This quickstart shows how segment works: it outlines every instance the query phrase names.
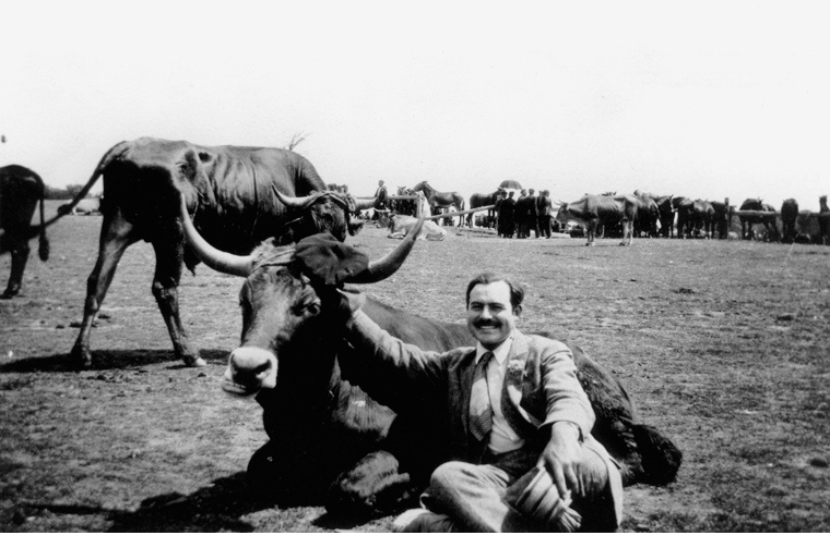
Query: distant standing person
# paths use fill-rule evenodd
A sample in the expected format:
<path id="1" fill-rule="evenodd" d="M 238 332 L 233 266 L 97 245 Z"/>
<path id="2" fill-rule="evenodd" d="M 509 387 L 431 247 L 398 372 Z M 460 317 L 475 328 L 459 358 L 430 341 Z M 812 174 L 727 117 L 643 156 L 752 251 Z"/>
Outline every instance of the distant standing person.
<path id="1" fill-rule="evenodd" d="M 535 189 L 529 189 L 529 194 L 527 204 L 527 237 L 530 238 L 530 231 L 533 230 L 537 239 L 540 235 L 537 202 L 539 198 L 535 196 Z"/>
<path id="2" fill-rule="evenodd" d="M 384 180 L 379 180 L 378 184 L 378 188 L 375 194 L 375 198 L 378 198 L 374 209 L 386 209 L 388 201 L 388 192 Z"/>
<path id="3" fill-rule="evenodd" d="M 527 198 L 528 198 L 526 189 L 521 189 L 519 197 L 516 201 L 514 213 L 514 221 L 516 229 L 517 238 L 522 239 L 526 237 L 527 221 Z"/>
<path id="4" fill-rule="evenodd" d="M 512 238 L 514 233 L 515 215 L 515 208 L 514 191 L 510 191 L 507 197 L 502 202 L 500 206 L 501 208 L 499 215 L 500 223 L 502 224 L 503 232 L 502 236 L 505 238 Z"/>
<path id="5" fill-rule="evenodd" d="M 547 239 L 551 239 L 552 204 L 548 190 L 543 190 L 537 200 L 537 208 L 539 220 L 538 225 L 540 229 Z"/>

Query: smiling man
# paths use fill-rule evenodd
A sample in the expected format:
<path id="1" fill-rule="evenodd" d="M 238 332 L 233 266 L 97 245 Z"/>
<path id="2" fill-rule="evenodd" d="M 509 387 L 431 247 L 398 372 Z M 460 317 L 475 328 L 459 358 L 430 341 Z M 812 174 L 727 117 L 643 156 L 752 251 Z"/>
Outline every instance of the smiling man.
<path id="1" fill-rule="evenodd" d="M 622 518 L 622 487 L 619 472 L 604 448 L 590 435 L 595 416 L 587 397 L 578 380 L 571 350 L 563 343 L 543 337 L 521 333 L 516 326 L 524 294 L 522 287 L 506 277 L 486 272 L 471 280 L 467 288 L 467 324 L 478 345 L 442 353 L 422 351 L 389 335 L 360 310 L 355 311 L 347 332 L 348 341 L 356 348 L 344 366 L 359 375 L 358 384 L 373 397 L 401 413 L 436 405 L 437 427 L 448 427 L 449 461 L 436 468 L 421 499 L 422 508 L 408 511 L 395 520 L 395 529 L 407 531 L 439 531 L 616 530 Z"/>

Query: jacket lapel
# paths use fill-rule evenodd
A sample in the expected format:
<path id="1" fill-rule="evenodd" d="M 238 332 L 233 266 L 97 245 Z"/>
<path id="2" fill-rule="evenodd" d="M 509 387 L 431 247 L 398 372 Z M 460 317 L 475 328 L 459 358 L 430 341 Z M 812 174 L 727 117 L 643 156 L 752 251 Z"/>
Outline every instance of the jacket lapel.
<path id="1" fill-rule="evenodd" d="M 527 339 L 517 331 L 514 338 L 508 358 L 501 403 L 503 414 L 512 427 L 521 435 L 531 432 L 542 423 L 521 407 L 523 384 L 529 353 Z"/>

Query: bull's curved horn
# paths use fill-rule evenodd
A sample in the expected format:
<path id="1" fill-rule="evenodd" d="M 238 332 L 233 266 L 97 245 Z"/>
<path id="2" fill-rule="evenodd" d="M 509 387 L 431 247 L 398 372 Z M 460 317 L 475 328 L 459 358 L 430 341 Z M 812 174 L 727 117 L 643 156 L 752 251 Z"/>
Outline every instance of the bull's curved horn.
<path id="1" fill-rule="evenodd" d="M 425 222 L 425 217 L 422 215 L 411 230 L 397 247 L 391 251 L 385 256 L 375 261 L 369 263 L 367 270 L 346 281 L 351 283 L 360 284 L 364 284 L 377 282 L 387 278 L 394 274 L 402 265 L 414 246 L 417 237 Z"/>
<path id="2" fill-rule="evenodd" d="M 191 248 L 198 257 L 209 267 L 220 272 L 242 277 L 247 277 L 253 269 L 253 256 L 239 256 L 219 250 L 212 246 L 201 236 L 193 225 L 188 212 L 184 195 L 180 193 L 182 219 L 185 236 Z"/>
<path id="3" fill-rule="evenodd" d="M 315 201 L 319 194 L 320 193 L 313 193 L 307 196 L 290 197 L 283 194 L 275 187 L 271 187 L 280 201 L 287 206 L 298 208 L 305 208 Z"/>
<path id="4" fill-rule="evenodd" d="M 374 198 L 366 200 L 361 200 L 359 201 L 355 199 L 355 208 L 358 210 L 364 210 L 366 209 L 375 208 L 379 199 L 378 197 L 374 197 Z"/>

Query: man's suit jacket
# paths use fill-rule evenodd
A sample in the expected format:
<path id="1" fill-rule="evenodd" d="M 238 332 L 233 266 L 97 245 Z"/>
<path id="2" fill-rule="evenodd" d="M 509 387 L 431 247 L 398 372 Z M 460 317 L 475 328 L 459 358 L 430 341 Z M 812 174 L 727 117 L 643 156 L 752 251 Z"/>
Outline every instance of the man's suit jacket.
<path id="1" fill-rule="evenodd" d="M 347 339 L 356 348 L 341 365 L 345 374 L 375 399 L 399 413 L 421 413 L 426 410 L 436 410 L 449 431 L 450 456 L 455 459 L 477 462 L 485 449 L 469 432 L 469 407 L 475 363 L 475 349 L 470 347 L 460 348 L 443 353 L 424 351 L 413 345 L 406 344 L 388 334 L 359 310 L 347 333 Z M 529 444 L 539 445 L 544 446 L 549 436 L 549 425 L 565 420 L 578 426 L 584 438 L 589 438 L 595 417 L 589 401 L 577 378 L 573 355 L 569 348 L 559 341 L 515 331 L 506 369 L 502 392 L 502 410 L 510 426 Z M 538 429 L 547 426 L 547 432 Z"/>
<path id="2" fill-rule="evenodd" d="M 537 198 L 537 208 L 539 216 L 550 216 L 552 211 L 552 202 L 550 198 L 544 195 Z"/>

